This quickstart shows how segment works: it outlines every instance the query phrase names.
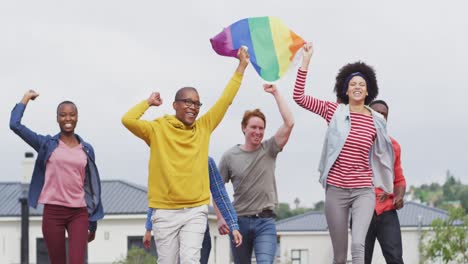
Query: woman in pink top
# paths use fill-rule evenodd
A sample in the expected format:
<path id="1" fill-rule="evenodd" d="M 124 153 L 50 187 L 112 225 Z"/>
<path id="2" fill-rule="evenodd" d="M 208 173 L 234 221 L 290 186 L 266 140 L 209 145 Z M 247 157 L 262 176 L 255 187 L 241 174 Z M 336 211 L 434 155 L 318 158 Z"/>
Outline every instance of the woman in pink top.
<path id="1" fill-rule="evenodd" d="M 42 229 L 51 264 L 75 263 L 80 264 L 85 263 L 85 257 L 87 242 L 94 240 L 98 220 L 103 218 L 103 209 L 100 198 L 101 189 L 99 175 L 95 162 L 94 150 L 91 145 L 82 140 L 75 132 L 78 119 L 78 110 L 74 102 L 64 101 L 57 106 L 57 121 L 60 128 L 60 133 L 54 136 L 37 134 L 22 124 L 21 120 L 25 109 L 29 101 L 35 99 L 39 94 L 32 90 L 28 90 L 20 102 L 13 108 L 10 120 L 10 128 L 27 143 L 38 152 L 30 185 L 28 201 L 30 206 L 36 208 L 38 203 L 44 204 Z M 68 235 L 68 262 L 66 255 L 66 242 L 65 230 Z"/>
<path id="2" fill-rule="evenodd" d="M 364 63 L 360 62 L 348 64 L 341 68 L 336 78 L 335 91 L 338 102 L 325 101 L 304 94 L 304 90 L 309 63 L 313 52 L 312 44 L 308 43 L 303 46 L 303 61 L 297 75 L 293 96 L 296 103 L 302 107 L 324 118 L 329 125 L 324 143 L 321 161 L 319 165 L 320 181 L 326 190 L 325 207 L 325 213 L 334 251 L 334 263 L 343 264 L 347 262 L 348 232 L 348 222 L 349 212 L 351 208 L 353 222 L 351 251 L 353 264 L 364 264 L 364 242 L 375 204 L 373 184 L 384 186 L 384 190 L 391 191 L 393 174 L 393 152 L 391 142 L 386 132 L 385 121 L 382 116 L 367 106 L 378 94 L 378 88 L 375 74 L 373 69 Z"/>

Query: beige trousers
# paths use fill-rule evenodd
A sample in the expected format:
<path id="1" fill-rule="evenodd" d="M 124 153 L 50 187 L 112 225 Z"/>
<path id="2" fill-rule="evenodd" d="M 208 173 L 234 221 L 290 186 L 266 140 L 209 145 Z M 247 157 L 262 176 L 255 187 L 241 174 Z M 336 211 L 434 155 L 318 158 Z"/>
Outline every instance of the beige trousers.
<path id="1" fill-rule="evenodd" d="M 153 231 L 158 257 L 158 264 L 177 264 L 179 259 L 181 264 L 191 264 L 200 263 L 200 252 L 207 224 L 208 206 L 203 205 L 196 207 L 171 210 L 165 209 L 154 209 L 151 219 L 153 227 Z"/>

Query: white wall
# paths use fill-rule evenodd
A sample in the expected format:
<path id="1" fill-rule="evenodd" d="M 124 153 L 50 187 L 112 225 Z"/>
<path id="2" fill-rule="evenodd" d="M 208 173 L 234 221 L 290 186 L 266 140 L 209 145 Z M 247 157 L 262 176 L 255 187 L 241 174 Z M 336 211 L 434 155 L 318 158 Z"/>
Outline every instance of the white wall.
<path id="1" fill-rule="evenodd" d="M 105 220 L 99 221 L 98 229 L 96 233 L 96 238 L 88 247 L 88 257 L 89 263 L 97 264 L 104 263 L 111 263 L 121 257 L 126 255 L 127 251 L 127 236 L 142 236 L 144 233 L 144 222 L 146 215 L 135 216 L 131 219 L 113 219 L 112 216 L 107 216 Z M 21 226 L 19 217 L 13 218 L 0 218 L 0 263 L 8 263 L 15 264 L 20 262 L 20 252 Z M 40 217 L 31 217 L 29 229 L 29 257 L 30 263 L 36 263 L 36 238 L 42 238 L 42 222 Z M 105 239 L 105 232 L 109 232 L 109 238 Z"/>
<path id="2" fill-rule="evenodd" d="M 209 264 L 225 264 L 230 263 L 231 259 L 230 246 L 230 239 L 228 235 L 221 236 L 218 231 L 216 217 L 210 217 L 210 230 L 212 247 L 210 253 Z"/>
<path id="3" fill-rule="evenodd" d="M 280 232 L 280 241 L 281 263 L 290 263 L 291 257 L 291 250 L 296 249 L 308 249 L 308 263 L 331 263 L 333 255 L 333 251 L 330 238 L 328 232 Z M 416 228 L 404 228 L 402 231 L 403 259 L 405 263 L 419 263 L 419 251 L 418 246 L 419 236 Z M 381 251 L 378 241 L 375 245 L 372 264 L 384 264 L 386 263 Z M 348 260 L 351 260 L 350 246 L 351 238 L 349 235 L 348 240 Z"/>
<path id="4" fill-rule="evenodd" d="M 95 240 L 88 245 L 88 257 L 89 263 L 98 264 L 110 263 L 126 256 L 128 244 L 127 237 L 130 236 L 143 236 L 145 231 L 145 225 L 146 215 L 135 215 L 128 219 L 127 216 L 108 216 L 103 220 L 99 221 L 98 227 Z"/>
<path id="5" fill-rule="evenodd" d="M 2 221 L 0 224 L 0 263 L 18 263 L 20 260 L 19 255 L 20 257 L 20 222 L 11 220 L 9 221 Z"/>
<path id="6" fill-rule="evenodd" d="M 279 232 L 280 238 L 280 247 L 281 263 L 290 263 L 291 257 L 291 251 L 294 249 L 304 249 L 308 250 L 308 263 L 331 263 L 331 261 L 333 254 L 332 246 L 330 241 L 328 232 L 300 232 L 302 233 L 294 232 Z"/>
<path id="7" fill-rule="evenodd" d="M 143 236 L 145 230 L 144 226 L 146 215 L 115 216 L 107 215 L 105 219 L 99 222 L 95 240 L 88 246 L 88 259 L 90 264 L 101 264 L 114 262 L 127 254 L 127 236 Z M 331 242 L 327 232 L 308 232 L 304 233 L 290 232 L 280 232 L 280 247 L 281 263 L 289 263 L 292 249 L 308 249 L 308 263 L 330 263 L 333 255 Z M 0 263 L 8 263 L 15 264 L 20 262 L 20 240 L 21 234 L 19 217 L 0 218 Z M 214 216 L 209 216 L 212 247 L 209 264 L 224 264 L 231 262 L 229 236 L 220 236 L 217 227 L 217 223 Z M 402 231 L 404 263 L 418 263 L 419 257 L 418 252 L 418 234 L 416 228 L 404 228 Z M 31 217 L 30 221 L 29 254 L 30 263 L 36 263 L 36 238 L 42 238 L 41 217 Z M 386 263 L 377 242 L 374 252 L 373 263 Z M 350 252 L 347 257 L 351 259 Z"/>
<path id="8" fill-rule="evenodd" d="M 145 231 L 145 225 L 146 215 L 106 215 L 105 219 L 98 222 L 98 228 L 96 234 L 95 240 L 88 245 L 88 262 L 91 264 L 106 264 L 111 263 L 127 255 L 127 236 L 143 236 Z M 4 218 L 0 218 L 0 263 L 5 264 L 15 264 L 20 263 L 20 250 L 21 226 L 19 217 Z M 212 247 L 209 264 L 221 264 L 229 263 L 230 259 L 230 244 L 228 236 L 220 236 L 217 230 L 217 224 L 215 216 L 210 216 L 210 228 L 212 240 Z M 29 239 L 29 259 L 31 264 L 36 263 L 36 238 L 42 238 L 41 217 L 31 217 L 29 230 L 30 234 Z"/>
<path id="9" fill-rule="evenodd" d="M 0 263 L 9 263 L 13 264 L 20 263 L 21 222 L 19 217 L 15 218 L 11 217 L 5 218 L 0 218 L 0 235 L 1 239 L 0 244 Z M 40 218 L 36 217 L 31 217 L 30 219 L 29 234 L 29 246 L 30 248 L 29 253 L 29 257 L 30 263 L 36 263 L 36 238 L 42 237 L 42 231 Z"/>
<path id="10" fill-rule="evenodd" d="M 419 240 L 419 236 L 416 228 L 402 228 L 402 237 L 403 257 L 404 263 L 419 263 L 419 250 L 418 246 Z M 374 250 L 373 259 L 372 263 L 379 264 L 384 264 L 386 263 L 381 250 L 380 245 L 376 242 Z"/>

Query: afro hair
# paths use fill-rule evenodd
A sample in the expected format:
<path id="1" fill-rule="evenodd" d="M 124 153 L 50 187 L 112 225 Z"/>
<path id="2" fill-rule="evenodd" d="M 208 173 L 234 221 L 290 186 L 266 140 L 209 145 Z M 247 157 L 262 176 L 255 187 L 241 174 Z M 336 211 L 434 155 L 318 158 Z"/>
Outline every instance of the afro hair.
<path id="1" fill-rule="evenodd" d="M 378 93 L 378 88 L 375 71 L 372 67 L 363 62 L 359 61 L 354 63 L 350 63 L 342 67 L 339 71 L 336 77 L 336 81 L 334 91 L 337 97 L 341 103 L 347 104 L 349 103 L 349 99 L 346 93 L 349 80 L 347 80 L 350 75 L 354 73 L 359 72 L 365 76 L 367 88 L 368 95 L 365 99 L 365 104 L 367 105 L 371 102 L 377 97 Z"/>

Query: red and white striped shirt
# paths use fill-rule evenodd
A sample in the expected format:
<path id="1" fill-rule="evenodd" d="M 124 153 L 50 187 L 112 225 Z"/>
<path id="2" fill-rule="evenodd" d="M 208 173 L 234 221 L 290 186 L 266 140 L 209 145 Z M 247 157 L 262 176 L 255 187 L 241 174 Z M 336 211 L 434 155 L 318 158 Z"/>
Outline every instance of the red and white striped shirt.
<path id="1" fill-rule="evenodd" d="M 343 147 L 337 159 L 333 165 L 327 177 L 327 184 L 343 188 L 360 188 L 373 186 L 372 175 L 372 170 L 369 164 L 369 153 L 376 136 L 376 131 L 372 116 L 360 113 L 350 112 L 351 125 L 351 129 Z M 299 70 L 297 75 L 293 97 L 296 103 L 302 107 L 323 117 L 329 124 L 337 107 L 338 103 L 320 100 L 311 96 L 305 95 L 304 91 L 307 74 L 307 71 L 303 71 Z"/>

